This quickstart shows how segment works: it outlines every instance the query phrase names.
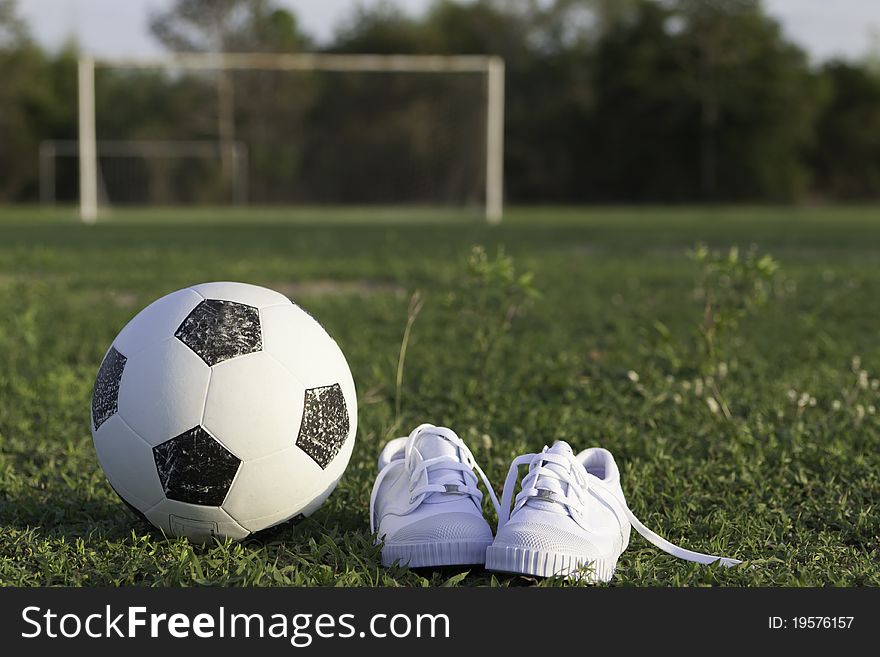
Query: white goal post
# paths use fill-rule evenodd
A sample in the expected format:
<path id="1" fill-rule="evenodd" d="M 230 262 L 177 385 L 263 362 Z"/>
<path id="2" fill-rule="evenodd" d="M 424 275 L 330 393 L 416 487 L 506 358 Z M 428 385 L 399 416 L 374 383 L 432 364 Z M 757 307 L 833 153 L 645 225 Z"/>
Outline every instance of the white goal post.
<path id="1" fill-rule="evenodd" d="M 205 71 L 218 70 L 241 71 L 246 70 L 301 71 L 449 73 L 475 73 L 484 75 L 486 83 L 485 168 L 485 216 L 489 223 L 500 223 L 503 213 L 503 185 L 505 64 L 502 58 L 493 56 L 286 54 L 257 53 L 245 54 L 215 54 L 187 53 L 156 57 L 100 59 L 84 56 L 78 61 L 79 159 L 80 214 L 82 222 L 91 223 L 97 221 L 99 211 L 98 138 L 96 130 L 95 89 L 95 68 L 170 69 Z"/>

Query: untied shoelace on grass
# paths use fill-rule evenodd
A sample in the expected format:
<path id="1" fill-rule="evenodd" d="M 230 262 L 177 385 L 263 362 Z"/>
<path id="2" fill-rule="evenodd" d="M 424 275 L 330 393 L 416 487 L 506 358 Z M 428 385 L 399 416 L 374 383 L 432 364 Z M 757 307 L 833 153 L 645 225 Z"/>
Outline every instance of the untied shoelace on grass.
<path id="1" fill-rule="evenodd" d="M 625 518 L 646 540 L 662 550 L 680 559 L 705 564 L 718 563 L 728 567 L 740 564 L 740 560 L 688 550 L 674 544 L 649 529 L 636 517 L 622 498 L 599 478 L 589 473 L 573 455 L 566 453 L 548 453 L 546 449 L 542 453 L 521 455 L 512 462 L 504 485 L 499 514 L 499 529 L 509 520 L 510 516 L 532 499 L 537 498 L 561 504 L 568 510 L 576 522 L 589 531 L 579 510 L 584 504 L 586 495 L 592 495 L 614 512 L 622 524 L 621 511 Z M 523 478 L 520 492 L 515 498 L 513 511 L 511 505 L 519 468 L 524 465 L 529 465 L 529 473 Z"/>

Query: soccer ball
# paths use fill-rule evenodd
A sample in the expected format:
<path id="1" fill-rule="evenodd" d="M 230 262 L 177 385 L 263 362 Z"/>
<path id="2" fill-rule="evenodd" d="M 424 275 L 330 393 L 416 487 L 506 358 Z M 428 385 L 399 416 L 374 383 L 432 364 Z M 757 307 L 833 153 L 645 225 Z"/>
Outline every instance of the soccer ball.
<path id="1" fill-rule="evenodd" d="M 332 492 L 350 460 L 356 431 L 356 394 L 350 370 L 339 347 L 314 318 L 284 296 L 269 289 L 240 283 L 220 282 L 193 286 L 164 296 L 135 316 L 113 341 L 99 369 L 92 398 L 92 433 L 98 458 L 110 485 L 129 506 L 170 536 L 185 536 L 202 543 L 214 537 L 239 539 L 278 523 L 313 513 Z"/>

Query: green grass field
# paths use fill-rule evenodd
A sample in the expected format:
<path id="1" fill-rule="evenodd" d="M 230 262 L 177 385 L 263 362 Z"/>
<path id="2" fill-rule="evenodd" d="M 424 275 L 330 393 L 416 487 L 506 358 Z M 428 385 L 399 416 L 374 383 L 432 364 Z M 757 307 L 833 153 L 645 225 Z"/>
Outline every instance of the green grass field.
<path id="1" fill-rule="evenodd" d="M 880 585 L 880 330 L 880 208 L 834 209 L 514 209 L 501 227 L 432 212 L 207 211 L 129 212 L 92 227 L 78 225 L 69 210 L 0 209 L 0 583 L 7 585 L 334 585 L 379 586 L 558 585 L 559 581 L 493 575 L 477 567 L 422 571 L 382 567 L 368 527 L 367 509 L 377 453 L 385 440 L 425 420 L 453 427 L 470 445 L 499 492 L 512 457 L 564 438 L 577 449 L 602 444 L 616 454 L 630 507 L 649 527 L 691 549 L 737 557 L 749 563 L 733 569 L 689 565 L 655 549 L 635 534 L 620 563 L 613 585 Z M 242 543 L 200 547 L 150 531 L 125 508 L 107 484 L 96 460 L 88 424 L 92 383 L 102 355 L 115 335 L 142 306 L 174 289 L 209 280 L 238 280 L 273 287 L 293 298 L 320 319 L 344 349 L 359 391 L 359 431 L 354 456 L 337 490 L 316 514 L 296 527 L 282 526 Z M 725 294 L 733 309 L 749 295 L 723 277 L 707 281 L 687 251 L 701 241 L 718 250 L 755 243 L 779 262 L 764 305 L 752 308 L 709 355 L 701 345 L 708 296 Z M 418 289 L 425 304 L 412 329 L 400 400 L 394 380 L 410 297 Z M 537 297 L 527 301 L 507 268 L 531 274 Z M 473 245 L 484 245 L 490 260 L 476 268 L 467 264 Z"/>

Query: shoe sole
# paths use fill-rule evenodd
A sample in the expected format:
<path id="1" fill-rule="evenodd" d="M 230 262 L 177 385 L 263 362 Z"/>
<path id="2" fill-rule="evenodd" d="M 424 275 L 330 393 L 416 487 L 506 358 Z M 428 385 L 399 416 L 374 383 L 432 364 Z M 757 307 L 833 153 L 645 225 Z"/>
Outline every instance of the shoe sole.
<path id="1" fill-rule="evenodd" d="M 519 547 L 490 545 L 487 550 L 485 566 L 489 570 L 515 573 L 546 577 L 569 577 L 590 583 L 605 583 L 611 581 L 616 568 L 617 558 L 593 558 L 581 555 L 572 555 Z"/>
<path id="2" fill-rule="evenodd" d="M 412 543 L 385 543 L 381 553 L 383 566 L 390 566 L 397 562 L 401 565 L 413 568 L 438 566 L 484 564 L 486 557 L 486 551 L 490 543 L 483 541 L 460 541 L 456 542 Z"/>

